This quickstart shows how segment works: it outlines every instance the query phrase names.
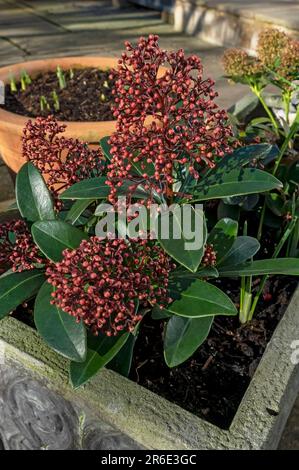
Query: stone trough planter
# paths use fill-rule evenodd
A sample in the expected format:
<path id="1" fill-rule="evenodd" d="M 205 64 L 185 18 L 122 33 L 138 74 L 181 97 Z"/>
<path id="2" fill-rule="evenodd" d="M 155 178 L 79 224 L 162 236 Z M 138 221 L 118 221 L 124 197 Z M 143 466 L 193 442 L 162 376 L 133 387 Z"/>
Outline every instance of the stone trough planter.
<path id="1" fill-rule="evenodd" d="M 299 337 L 299 287 L 274 334 L 257 369 L 229 430 L 221 430 L 125 378 L 109 370 L 103 370 L 89 384 L 75 391 L 68 385 L 67 361 L 49 349 L 34 330 L 14 318 L 7 318 L 1 321 L 0 334 L 0 448 L 11 449 L 70 449 L 74 448 L 119 450 L 144 448 L 157 450 L 204 449 L 276 449 L 287 419 L 299 389 L 299 365 L 294 365 L 291 360 L 291 343 Z"/>

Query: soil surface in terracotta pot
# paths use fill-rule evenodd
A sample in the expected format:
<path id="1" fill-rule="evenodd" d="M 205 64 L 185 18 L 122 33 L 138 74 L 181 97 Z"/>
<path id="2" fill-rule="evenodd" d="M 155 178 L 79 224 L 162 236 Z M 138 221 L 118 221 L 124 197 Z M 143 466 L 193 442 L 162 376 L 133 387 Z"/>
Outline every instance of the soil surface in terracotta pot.
<path id="1" fill-rule="evenodd" d="M 29 117 L 46 116 L 50 114 L 54 115 L 59 121 L 109 121 L 114 119 L 111 109 L 113 80 L 109 78 L 110 71 L 102 71 L 97 68 L 88 68 L 64 70 L 63 75 L 65 82 L 65 88 L 60 88 L 57 73 L 53 71 L 44 72 L 39 74 L 22 91 L 20 82 L 16 83 L 17 91 L 12 91 L 10 83 L 6 85 L 5 96 L 6 98 L 5 103 L 2 107 L 8 111 L 21 115 Z"/>

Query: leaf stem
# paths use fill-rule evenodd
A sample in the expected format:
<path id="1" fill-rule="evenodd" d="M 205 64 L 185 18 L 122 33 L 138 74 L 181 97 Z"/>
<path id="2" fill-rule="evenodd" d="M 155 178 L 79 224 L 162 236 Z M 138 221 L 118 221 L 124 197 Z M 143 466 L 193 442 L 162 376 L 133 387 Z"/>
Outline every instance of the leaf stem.
<path id="1" fill-rule="evenodd" d="M 282 237 L 277 245 L 275 250 L 274 251 L 272 258 L 272 259 L 276 259 L 288 238 L 291 234 L 297 222 L 297 217 L 294 217 L 287 227 Z M 248 317 L 249 322 L 252 319 L 255 312 L 256 307 L 260 297 L 264 289 L 266 281 L 267 281 L 268 275 L 264 275 L 262 278 L 258 291 L 253 300 L 253 301 L 249 314 L 249 319 Z"/>
<path id="2" fill-rule="evenodd" d="M 250 87 L 252 91 L 258 98 L 268 116 L 274 128 L 275 133 L 277 136 L 278 137 L 280 136 L 279 131 L 279 126 L 273 114 L 270 109 L 267 105 L 262 95 L 260 88 L 255 84 L 251 85 L 250 86 Z"/>
<path id="3" fill-rule="evenodd" d="M 299 106 L 298 106 L 295 119 L 291 127 L 289 132 L 285 138 L 285 139 L 282 145 L 277 159 L 276 159 L 274 167 L 272 171 L 272 175 L 275 176 L 280 164 L 283 157 L 288 147 L 289 143 L 299 130 Z M 261 239 L 264 220 L 266 208 L 266 202 L 264 201 L 263 209 L 262 210 L 259 225 L 258 231 L 257 238 L 259 241 Z"/>

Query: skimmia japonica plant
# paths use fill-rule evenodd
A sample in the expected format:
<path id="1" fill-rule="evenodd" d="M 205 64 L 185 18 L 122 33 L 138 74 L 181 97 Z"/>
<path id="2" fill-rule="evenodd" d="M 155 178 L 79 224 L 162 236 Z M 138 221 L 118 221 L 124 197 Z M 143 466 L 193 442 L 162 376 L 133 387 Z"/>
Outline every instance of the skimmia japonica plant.
<path id="1" fill-rule="evenodd" d="M 147 314 L 164 323 L 164 346 L 166 363 L 171 367 L 181 364 L 191 356 L 207 337 L 214 318 L 219 315 L 237 315 L 237 308 L 225 292 L 215 286 L 215 278 L 227 277 L 240 278 L 273 274 L 299 275 L 299 261 L 295 258 L 253 259 L 260 247 L 259 241 L 243 232 L 240 236 L 238 222 L 227 216 L 213 222 L 208 206 L 225 199 L 278 190 L 283 186 L 276 176 L 259 168 L 267 161 L 278 157 L 278 147 L 267 143 L 242 146 L 234 137 L 226 113 L 215 104 L 214 83 L 209 79 L 203 79 L 201 62 L 196 56 L 186 57 L 183 51 L 169 52 L 160 49 L 157 36 L 150 36 L 134 46 L 128 43 L 116 69 L 110 73 L 115 81 L 114 98 L 114 114 L 118 127 L 113 135 L 101 140 L 101 150 L 91 153 L 84 144 L 71 142 L 57 135 L 63 131 L 52 118 L 37 120 L 35 124 L 29 123 L 24 132 L 24 154 L 27 160 L 17 176 L 16 197 L 21 220 L 8 223 L 1 227 L 0 319 L 4 317 L 25 301 L 34 298 L 34 319 L 37 330 L 49 346 L 70 360 L 70 379 L 75 387 L 80 386 L 106 365 L 125 375 L 129 373 L 135 341 Z M 163 76 L 157 76 L 161 65 L 169 67 Z M 146 217 L 139 217 L 143 206 Z M 108 216 L 115 212 L 112 224 Z M 63 158 L 62 150 L 67 151 L 67 159 Z"/>

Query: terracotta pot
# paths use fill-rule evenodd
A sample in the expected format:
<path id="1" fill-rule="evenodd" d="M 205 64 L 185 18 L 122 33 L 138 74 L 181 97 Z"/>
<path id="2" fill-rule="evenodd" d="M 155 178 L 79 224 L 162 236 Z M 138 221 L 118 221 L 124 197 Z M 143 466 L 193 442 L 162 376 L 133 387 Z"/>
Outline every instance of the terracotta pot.
<path id="1" fill-rule="evenodd" d="M 106 70 L 116 66 L 118 59 L 107 57 L 68 57 L 31 61 L 25 62 L 0 68 L 0 78 L 4 83 L 8 83 L 12 74 L 18 80 L 22 70 L 26 70 L 31 77 L 33 77 L 42 71 L 56 70 L 57 65 L 64 69 L 88 67 L 97 67 Z M 29 118 L 5 110 L 0 107 L 0 154 L 7 166 L 17 173 L 24 163 L 21 150 L 21 138 L 23 129 Z M 112 134 L 115 129 L 115 121 L 103 121 L 101 122 L 60 122 L 67 125 L 65 136 L 79 139 L 92 144 L 98 144 L 100 138 Z"/>

